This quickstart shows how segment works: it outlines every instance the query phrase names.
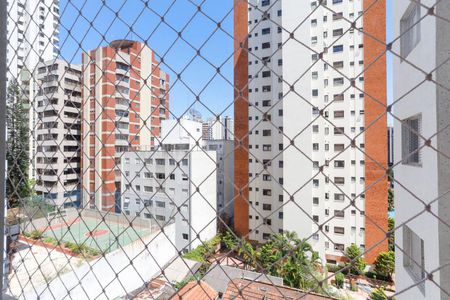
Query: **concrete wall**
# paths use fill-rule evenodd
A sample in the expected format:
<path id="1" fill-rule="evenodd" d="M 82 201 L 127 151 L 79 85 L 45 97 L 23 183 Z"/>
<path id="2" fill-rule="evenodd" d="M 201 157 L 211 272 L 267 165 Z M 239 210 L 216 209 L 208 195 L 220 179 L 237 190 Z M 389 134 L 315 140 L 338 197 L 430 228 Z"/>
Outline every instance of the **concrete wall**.
<path id="1" fill-rule="evenodd" d="M 164 233 L 158 232 L 144 238 L 126 246 L 121 250 L 117 250 L 91 263 L 85 263 L 78 267 L 75 267 L 73 272 L 67 273 L 59 276 L 47 285 L 37 287 L 23 296 L 28 299 L 36 298 L 38 294 L 42 299 L 51 298 L 62 299 L 67 296 L 69 289 L 72 296 L 75 294 L 77 299 L 115 299 L 119 297 L 124 296 L 139 288 L 156 277 L 160 272 L 160 268 L 167 263 L 177 255 L 176 249 L 172 245 L 174 239 L 175 231 L 174 224 L 165 228 Z M 129 264 L 131 259 L 134 264 Z M 149 246 L 145 250 L 145 245 Z"/>

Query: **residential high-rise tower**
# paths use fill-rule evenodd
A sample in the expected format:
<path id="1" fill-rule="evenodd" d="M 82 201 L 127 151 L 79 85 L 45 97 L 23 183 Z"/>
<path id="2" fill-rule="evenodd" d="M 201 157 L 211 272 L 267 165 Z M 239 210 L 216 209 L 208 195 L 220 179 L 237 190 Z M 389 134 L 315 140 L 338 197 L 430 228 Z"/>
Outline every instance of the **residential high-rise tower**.
<path id="1" fill-rule="evenodd" d="M 8 1 L 8 19 L 7 34 L 8 38 L 7 55 L 7 63 L 8 69 L 7 76 L 8 80 L 19 79 L 19 72 L 25 68 L 30 72 L 33 72 L 38 63 L 50 60 L 57 57 L 59 53 L 59 0 L 16 0 L 14 1 Z"/>
<path id="2" fill-rule="evenodd" d="M 385 32 L 385 1 L 340 0 L 326 1 L 311 1 L 308 7 L 296 0 L 255 0 L 249 1 L 235 0 L 235 186 L 235 229 L 241 235 L 260 242 L 268 239 L 272 233 L 294 231 L 302 238 L 307 238 L 314 248 L 330 263 L 342 261 L 344 249 L 354 243 L 364 251 L 366 260 L 373 262 L 378 252 L 387 249 L 385 234 L 387 227 L 387 135 L 386 106 L 386 75 L 384 50 Z"/>
<path id="3" fill-rule="evenodd" d="M 83 54 L 83 94 L 82 117 L 82 173 L 83 201 L 91 207 L 108 211 L 120 210 L 120 180 L 121 176 L 120 165 L 122 153 L 132 148 L 149 149 L 156 142 L 154 138 L 160 136 L 160 121 L 168 118 L 169 98 L 167 92 L 169 88 L 169 76 L 161 70 L 153 52 L 149 47 L 140 42 L 125 40 L 117 40 L 108 45 Z"/>

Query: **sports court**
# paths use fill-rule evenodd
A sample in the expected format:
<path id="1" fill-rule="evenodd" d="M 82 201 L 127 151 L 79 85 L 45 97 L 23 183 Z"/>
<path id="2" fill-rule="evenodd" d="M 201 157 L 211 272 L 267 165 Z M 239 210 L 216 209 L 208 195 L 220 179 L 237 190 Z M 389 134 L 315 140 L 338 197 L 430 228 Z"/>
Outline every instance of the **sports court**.
<path id="1" fill-rule="evenodd" d="M 149 235 L 151 232 L 150 228 L 144 228 L 136 226 L 130 227 L 129 224 L 122 224 L 114 222 L 103 221 L 98 219 L 83 217 L 82 219 L 78 218 L 66 223 L 63 222 L 54 224 L 46 228 L 43 233 L 45 237 L 50 237 L 65 242 L 76 242 L 78 245 L 84 243 L 88 246 L 99 250 L 103 252 L 111 252 L 135 241 L 142 237 Z"/>

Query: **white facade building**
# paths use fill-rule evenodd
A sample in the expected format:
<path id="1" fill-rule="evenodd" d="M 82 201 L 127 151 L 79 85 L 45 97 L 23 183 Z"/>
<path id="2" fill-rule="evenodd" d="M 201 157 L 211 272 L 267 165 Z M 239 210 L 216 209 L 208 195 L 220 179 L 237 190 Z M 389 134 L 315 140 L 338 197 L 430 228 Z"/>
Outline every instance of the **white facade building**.
<path id="1" fill-rule="evenodd" d="M 80 163 L 81 117 L 80 113 L 81 105 L 81 67 L 77 65 L 71 65 L 61 60 L 52 60 L 47 62 L 38 64 L 33 76 L 35 80 L 33 87 L 35 96 L 31 104 L 30 114 L 32 122 L 32 132 L 34 136 L 30 136 L 30 153 L 32 169 L 31 177 L 37 179 L 35 188 L 38 195 L 42 195 L 44 199 L 53 202 L 58 205 L 71 206 L 80 204 Z"/>
<path id="2" fill-rule="evenodd" d="M 206 140 L 234 140 L 234 120 L 226 115 L 225 117 L 215 118 L 209 118 L 204 124 L 204 131 L 203 138 Z"/>
<path id="3" fill-rule="evenodd" d="M 202 143 L 201 136 L 202 123 L 183 119 L 179 123 L 175 120 L 166 120 L 162 121 L 161 145 L 153 150 L 130 152 L 125 152 L 121 160 L 122 186 L 121 208 L 123 213 L 130 216 L 155 219 L 161 227 L 170 222 L 174 222 L 176 234 L 175 244 L 179 251 L 187 252 L 215 236 L 217 232 L 217 165 L 216 151 L 209 151 L 197 146 L 197 142 Z"/>
<path id="4" fill-rule="evenodd" d="M 19 73 L 24 67 L 32 73 L 40 61 L 47 61 L 57 57 L 59 53 L 59 0 L 9 0 L 7 8 L 8 9 L 7 32 L 8 39 L 7 54 L 7 65 L 9 69 L 7 76 L 9 81 L 19 78 Z"/>
<path id="5" fill-rule="evenodd" d="M 363 28 L 363 18 L 358 18 L 363 12 L 363 0 L 327 1 L 328 7 L 336 13 L 319 5 L 319 1 L 302 2 L 290 0 L 275 1 L 265 0 L 251 0 L 248 6 L 248 51 L 249 133 L 249 219 L 250 239 L 260 241 L 268 240 L 271 234 L 287 231 L 293 231 L 310 242 L 315 250 L 332 263 L 340 260 L 346 247 L 355 244 L 365 251 L 366 245 L 365 190 L 365 144 L 364 45 L 364 35 L 357 30 L 351 29 L 348 20 L 355 21 L 356 28 Z M 380 135 L 381 147 L 386 144 L 386 132 Z M 387 208 L 386 215 L 381 217 L 383 227 L 387 222 Z M 349 207 L 350 199 L 354 199 L 356 208 Z M 355 78 L 353 88 L 347 78 Z M 266 10 L 271 20 L 261 14 Z M 353 138 L 355 147 L 349 146 Z"/>
<path id="6" fill-rule="evenodd" d="M 400 37 L 393 45 L 393 51 L 403 58 L 395 57 L 393 63 L 394 101 L 401 98 L 393 107 L 396 118 L 394 122 L 394 137 L 395 163 L 399 164 L 394 168 L 395 190 L 396 226 L 400 228 L 395 232 L 396 245 L 403 250 L 396 250 L 396 289 L 403 292 L 395 297 L 398 299 L 450 299 L 450 231 L 448 225 L 450 221 L 450 197 L 447 193 L 450 189 L 450 162 L 449 158 L 450 148 L 450 108 L 449 99 L 450 65 L 444 62 L 448 61 L 450 50 L 450 32 L 447 20 L 450 16 L 450 2 L 446 1 L 437 2 L 430 0 L 423 0 L 418 3 L 406 0 L 395 0 L 393 4 L 393 37 Z M 441 17 L 424 17 L 429 13 L 426 7 L 433 7 L 436 15 Z M 433 81 L 424 81 L 425 75 L 431 73 Z M 420 281 L 428 277 L 431 272 L 433 281 Z"/>
<path id="7" fill-rule="evenodd" d="M 234 172 L 234 140 L 203 140 L 203 148 L 208 151 L 212 151 L 216 153 L 217 167 L 217 204 L 218 212 L 224 222 L 232 224 L 233 216 L 234 184 L 233 186 Z M 220 226 L 221 221 L 218 221 Z"/>

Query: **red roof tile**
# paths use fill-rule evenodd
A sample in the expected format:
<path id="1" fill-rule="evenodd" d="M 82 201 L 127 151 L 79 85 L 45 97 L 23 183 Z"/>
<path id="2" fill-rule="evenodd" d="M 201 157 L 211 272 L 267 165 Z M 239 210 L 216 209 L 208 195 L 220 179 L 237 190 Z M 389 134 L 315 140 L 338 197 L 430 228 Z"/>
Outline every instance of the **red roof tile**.
<path id="1" fill-rule="evenodd" d="M 219 294 L 207 284 L 202 281 L 199 282 L 195 281 L 191 281 L 176 293 L 171 299 L 194 300 L 214 300 Z"/>

